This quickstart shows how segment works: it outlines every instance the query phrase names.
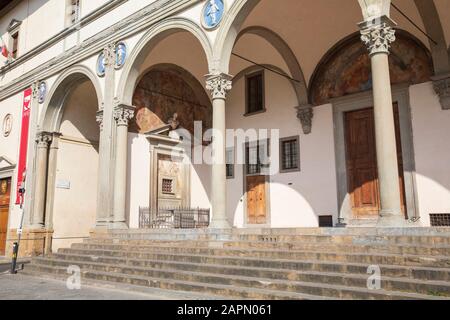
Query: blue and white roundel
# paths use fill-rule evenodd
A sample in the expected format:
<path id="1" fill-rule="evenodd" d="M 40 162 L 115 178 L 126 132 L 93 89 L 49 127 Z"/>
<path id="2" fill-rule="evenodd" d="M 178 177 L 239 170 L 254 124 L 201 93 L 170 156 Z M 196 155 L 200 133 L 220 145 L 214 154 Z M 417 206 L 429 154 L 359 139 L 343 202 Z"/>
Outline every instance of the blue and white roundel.
<path id="1" fill-rule="evenodd" d="M 98 76 L 103 77 L 105 74 L 105 57 L 103 53 L 101 53 L 98 58 L 97 63 L 97 72 Z"/>
<path id="2" fill-rule="evenodd" d="M 203 12 L 203 20 L 205 28 L 211 29 L 217 27 L 221 21 L 224 15 L 225 9 L 224 1 L 222 0 L 207 0 L 207 2 L 205 5 Z"/>

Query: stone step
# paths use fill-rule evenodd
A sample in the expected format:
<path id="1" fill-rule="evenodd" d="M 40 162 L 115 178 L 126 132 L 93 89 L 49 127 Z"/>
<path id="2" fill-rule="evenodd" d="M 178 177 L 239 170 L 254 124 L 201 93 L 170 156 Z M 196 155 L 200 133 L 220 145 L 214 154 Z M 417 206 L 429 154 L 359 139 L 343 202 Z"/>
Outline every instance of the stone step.
<path id="1" fill-rule="evenodd" d="M 324 284 L 319 283 L 295 281 L 291 280 L 286 281 L 267 278 L 245 277 L 243 276 L 189 272 L 177 270 L 163 270 L 124 265 L 115 265 L 96 263 L 87 263 L 80 261 L 67 262 L 61 262 L 62 266 L 52 266 L 53 270 L 66 271 L 68 266 L 72 264 L 79 266 L 82 270 L 83 276 L 85 273 L 92 274 L 97 279 L 97 273 L 105 273 L 132 277 L 137 276 L 147 278 L 156 279 L 160 282 L 166 280 L 208 285 L 212 284 L 217 285 L 245 288 L 255 288 L 273 291 L 305 294 L 316 296 L 326 296 L 338 297 L 342 299 L 433 299 L 437 297 L 444 298 L 443 295 L 448 295 L 449 291 L 445 283 L 432 282 L 422 283 L 403 281 L 396 279 L 385 279 L 386 287 L 401 288 L 406 292 L 382 290 L 378 291 L 365 289 L 363 286 L 367 282 L 366 278 L 342 277 L 342 275 L 322 274 Z M 44 270 L 50 268 L 44 264 L 39 264 L 38 261 L 43 262 L 43 259 L 39 259 L 32 265 L 39 270 Z M 343 284 L 336 284 L 327 282 L 332 278 L 336 280 L 341 277 Z M 419 293 L 407 293 L 407 289 Z M 432 292 L 435 295 L 425 295 Z M 359 288 L 354 286 L 356 284 L 360 286 Z"/>
<path id="2" fill-rule="evenodd" d="M 125 231 L 110 232 L 104 235 L 100 235 L 96 237 L 98 239 L 112 237 L 117 239 L 140 240 L 209 240 L 246 241 L 257 241 L 273 243 L 293 242 L 310 243 L 322 243 L 368 245 L 378 244 L 379 245 L 401 244 L 410 245 L 450 245 L 450 231 L 446 230 L 445 232 L 437 232 L 428 234 L 417 231 L 418 234 L 389 234 L 389 232 L 380 233 L 380 230 L 373 234 L 366 233 L 351 234 L 351 230 L 341 234 L 300 234 L 285 232 L 255 233 L 251 233 L 247 230 L 241 234 L 234 232 L 222 234 L 209 233 L 205 231 L 189 231 L 172 233 L 160 231 L 159 232 L 146 230 L 137 232 Z"/>
<path id="3" fill-rule="evenodd" d="M 272 290 L 253 288 L 246 288 L 224 285 L 178 281 L 167 279 L 162 279 L 108 272 L 85 270 L 81 275 L 83 281 L 100 281 L 113 284 L 115 283 L 163 289 L 168 290 L 202 293 L 207 293 L 219 296 L 230 297 L 242 299 L 259 300 L 332 300 L 336 298 L 316 296 L 291 292 L 281 292 Z M 61 267 L 55 267 L 32 264 L 27 267 L 25 273 L 30 275 L 53 278 L 67 279 L 67 268 Z"/>
<path id="4" fill-rule="evenodd" d="M 370 246 L 352 245 L 336 245 L 332 244 L 324 245 L 297 243 L 282 243 L 246 242 L 195 241 L 165 241 L 143 240 L 122 240 L 109 238 L 101 240 L 94 239 L 86 240 L 84 243 L 92 245 L 111 245 L 135 247 L 155 246 L 186 249 L 195 248 L 221 248 L 229 250 L 250 250 L 297 251 L 307 251 L 359 253 L 382 253 L 432 256 L 436 255 L 445 256 L 450 256 L 450 246 L 408 246 L 404 245 L 398 246 L 390 246 L 374 245 Z"/>
<path id="5" fill-rule="evenodd" d="M 277 280 L 333 284 L 356 287 L 367 288 L 368 274 L 363 272 L 356 273 L 349 271 L 353 268 L 348 268 L 347 272 L 325 271 L 312 271 L 307 269 L 293 270 L 286 270 L 263 268 L 233 267 L 226 267 L 219 265 L 208 265 L 189 263 L 182 264 L 173 262 L 162 263 L 157 261 L 102 257 L 71 255 L 57 255 L 50 259 L 36 260 L 35 263 L 61 267 L 76 264 L 83 268 L 92 268 L 95 264 L 108 265 L 108 271 L 118 271 L 117 267 L 127 267 L 134 274 L 143 268 L 147 271 L 149 269 L 155 272 L 160 271 L 174 270 L 173 272 L 201 273 L 218 275 L 252 277 Z M 427 294 L 430 292 L 435 292 L 444 296 L 450 296 L 450 283 L 448 280 L 449 270 L 416 270 L 418 274 L 427 275 L 434 273 L 434 275 L 424 279 L 413 278 L 414 270 L 409 273 L 405 269 L 395 270 L 391 266 L 381 267 L 383 289 Z M 361 266 L 359 271 L 363 271 L 365 267 Z M 152 274 L 153 277 L 160 277 L 156 274 Z M 121 273 L 127 273 L 122 270 Z M 367 266 L 365 270 L 367 273 Z"/>
<path id="6" fill-rule="evenodd" d="M 199 254 L 185 250 L 181 252 L 173 253 L 179 248 L 150 247 L 146 246 L 137 248 L 129 247 L 125 249 L 119 245 L 97 245 L 81 243 L 82 244 L 74 244 L 71 249 L 61 249 L 59 253 L 90 254 L 116 256 L 125 256 L 143 258 L 154 260 L 166 260 L 187 261 L 207 263 L 216 263 L 242 265 L 242 258 L 245 257 L 249 261 L 260 261 L 263 259 L 273 259 L 282 261 L 288 259 L 292 261 L 299 260 L 310 260 L 355 263 L 365 263 L 363 264 L 414 266 L 433 267 L 450 268 L 450 257 L 446 256 L 429 256 L 407 255 L 377 254 L 365 254 L 361 253 L 357 254 L 317 252 L 287 251 L 272 251 L 241 250 L 207 249 L 210 254 Z M 212 253 L 221 255 L 209 255 Z"/>
<path id="7" fill-rule="evenodd" d="M 119 257 L 90 255 L 68 254 L 56 254 L 52 257 L 57 261 L 72 261 L 97 262 L 111 264 L 125 264 L 145 267 L 165 269 L 175 269 L 187 271 L 200 271 L 210 273 L 222 273 L 232 275 L 257 276 L 260 277 L 273 277 L 281 280 L 286 279 L 291 280 L 296 272 L 325 273 L 336 273 L 362 275 L 367 277 L 369 266 L 365 264 L 354 264 L 336 263 L 317 261 L 305 261 L 294 263 L 288 261 L 287 265 L 277 262 L 271 264 L 275 267 L 270 267 L 270 262 L 262 262 L 263 267 L 249 266 L 226 266 L 222 264 L 209 264 L 190 262 L 167 261 L 142 259 L 138 256 L 132 258 L 129 256 Z M 387 277 L 404 278 L 414 280 L 445 281 L 450 281 L 450 269 L 436 268 L 410 267 L 383 265 L 379 265 L 383 277 Z"/>

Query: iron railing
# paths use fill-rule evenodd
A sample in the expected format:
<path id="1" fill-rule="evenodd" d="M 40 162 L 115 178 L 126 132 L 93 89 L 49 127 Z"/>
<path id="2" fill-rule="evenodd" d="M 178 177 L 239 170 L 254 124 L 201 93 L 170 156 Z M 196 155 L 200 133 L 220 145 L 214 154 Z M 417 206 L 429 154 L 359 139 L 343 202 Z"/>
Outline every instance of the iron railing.
<path id="1" fill-rule="evenodd" d="M 196 229 L 209 227 L 210 219 L 210 210 L 197 208 L 196 209 L 188 208 L 166 209 L 151 210 L 150 208 L 139 208 L 139 229 Z"/>

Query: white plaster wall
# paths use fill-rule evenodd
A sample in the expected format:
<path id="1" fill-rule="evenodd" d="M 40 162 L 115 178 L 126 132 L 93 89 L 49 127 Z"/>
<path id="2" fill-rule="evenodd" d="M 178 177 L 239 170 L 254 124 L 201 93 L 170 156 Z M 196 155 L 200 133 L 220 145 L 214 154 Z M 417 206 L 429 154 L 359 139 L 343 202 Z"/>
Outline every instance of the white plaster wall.
<path id="1" fill-rule="evenodd" d="M 442 110 L 438 97 L 435 93 L 431 83 L 423 83 L 425 84 L 415 85 L 410 87 L 410 99 L 412 116 L 416 169 L 416 179 L 418 198 L 418 206 L 422 223 L 426 226 L 430 225 L 429 213 L 450 213 L 450 145 L 449 141 L 450 137 L 450 110 Z"/>
<path id="2" fill-rule="evenodd" d="M 211 187 L 211 166 L 204 164 L 202 165 L 191 165 L 191 207 L 195 208 L 207 209 L 211 207 L 209 195 Z"/>
<path id="3" fill-rule="evenodd" d="M 140 134 L 128 133 L 128 151 L 127 174 L 127 205 L 129 228 L 139 228 L 139 207 L 150 207 L 150 146 L 148 141 L 144 135 Z"/>
<path id="4" fill-rule="evenodd" d="M 22 92 L 0 102 L 0 128 L 3 128 L 3 120 L 7 114 L 11 114 L 13 118 L 13 125 L 11 133 L 8 137 L 4 137 L 3 130 L 0 133 L 0 156 L 4 156 L 10 159 L 17 166 L 18 162 L 19 147 L 21 132 L 23 96 L 23 92 Z M 13 173 L 11 185 L 11 195 L 10 212 L 8 221 L 9 229 L 16 229 L 19 225 L 21 214 L 20 207 L 15 205 L 15 200 L 17 180 L 17 168 L 16 168 Z"/>
<path id="5" fill-rule="evenodd" d="M 294 107 L 297 101 L 292 88 L 288 80 L 270 72 L 265 72 L 266 90 L 266 104 L 267 112 L 249 117 L 244 117 L 245 109 L 245 82 L 242 78 L 235 83 L 227 101 L 227 128 L 234 129 L 280 129 L 280 138 L 300 135 L 301 172 L 293 173 L 276 174 L 271 177 L 270 194 L 271 227 L 318 227 L 318 215 L 332 215 L 337 219 L 337 197 L 335 165 L 332 107 L 328 105 L 315 108 L 315 112 L 312 135 L 304 135 Z M 228 180 L 228 213 L 230 220 L 234 222 L 236 228 L 245 226 L 243 189 L 244 185 L 242 164 L 235 167 L 235 178 Z M 241 145 L 235 148 L 243 148 Z"/>
<path id="6" fill-rule="evenodd" d="M 93 86 L 90 82 L 85 82 L 76 87 L 70 95 L 65 105 L 60 131 L 63 135 L 58 153 L 56 184 L 63 182 L 70 182 L 70 189 L 56 187 L 55 191 L 54 214 L 53 218 L 54 232 L 53 250 L 63 247 L 69 247 L 71 243 L 80 241 L 80 239 L 59 240 L 58 238 L 77 237 L 88 237 L 90 231 L 95 225 L 97 202 L 98 149 L 99 129 L 95 119 L 96 111 L 98 110 L 97 99 Z"/>

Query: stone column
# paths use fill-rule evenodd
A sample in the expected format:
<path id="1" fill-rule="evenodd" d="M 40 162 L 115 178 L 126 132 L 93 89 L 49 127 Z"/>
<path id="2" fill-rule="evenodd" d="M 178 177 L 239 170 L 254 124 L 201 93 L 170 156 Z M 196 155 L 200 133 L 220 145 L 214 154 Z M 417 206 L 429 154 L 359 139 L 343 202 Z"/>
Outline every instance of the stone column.
<path id="1" fill-rule="evenodd" d="M 45 243 L 45 253 L 50 255 L 52 247 L 53 221 L 53 217 L 54 199 L 56 184 L 57 160 L 58 153 L 59 147 L 59 143 L 61 135 L 60 133 L 53 133 L 48 158 L 47 190 L 46 198 L 45 213 L 45 224 L 47 231 Z"/>
<path id="2" fill-rule="evenodd" d="M 232 87 L 231 76 L 224 74 L 208 75 L 206 88 L 211 91 L 213 103 L 213 124 L 212 147 L 212 174 L 211 195 L 212 215 L 211 228 L 216 229 L 223 229 L 232 228 L 227 218 L 226 203 L 227 199 L 226 192 L 227 185 L 226 181 L 226 117 L 225 110 L 226 94 Z"/>
<path id="3" fill-rule="evenodd" d="M 114 44 L 109 44 L 104 50 L 105 62 L 105 92 L 103 105 L 97 117 L 101 128 L 100 132 L 99 151 L 99 169 L 97 207 L 97 227 L 106 227 L 111 223 L 113 206 L 113 177 L 114 173 L 113 166 L 113 139 L 114 127 L 113 122 L 115 82 L 114 74 L 115 56 L 115 48 Z"/>
<path id="4" fill-rule="evenodd" d="M 32 221 L 32 229 L 41 229 L 45 227 L 45 204 L 46 198 L 47 176 L 48 158 L 49 146 L 52 140 L 52 134 L 47 132 L 39 132 L 36 138 L 37 146 L 36 156 L 35 179 L 34 202 L 33 214 Z"/>
<path id="5" fill-rule="evenodd" d="M 380 226 L 398 226 L 405 222 L 405 217 L 401 209 L 400 187 L 398 165 L 394 115 L 388 57 L 389 53 L 390 44 L 395 41 L 395 32 L 393 28 L 395 24 L 387 15 L 382 17 L 367 21 L 360 24 L 362 41 L 367 45 L 371 59 L 374 103 L 374 112 L 377 158 L 381 205 L 381 209 L 379 223 Z"/>
<path id="6" fill-rule="evenodd" d="M 134 118 L 134 107 L 120 104 L 115 107 L 114 113 L 114 117 L 117 126 L 116 133 L 115 171 L 114 190 L 114 215 L 113 228 L 122 229 L 127 228 L 126 221 L 126 197 L 127 175 L 127 158 L 128 154 L 127 150 L 128 142 L 128 129 L 129 121 Z"/>

